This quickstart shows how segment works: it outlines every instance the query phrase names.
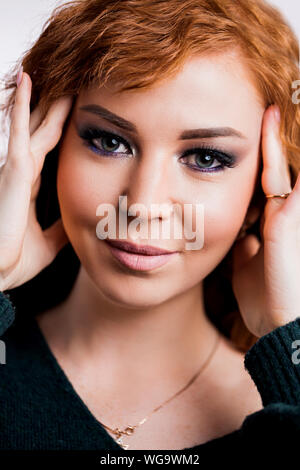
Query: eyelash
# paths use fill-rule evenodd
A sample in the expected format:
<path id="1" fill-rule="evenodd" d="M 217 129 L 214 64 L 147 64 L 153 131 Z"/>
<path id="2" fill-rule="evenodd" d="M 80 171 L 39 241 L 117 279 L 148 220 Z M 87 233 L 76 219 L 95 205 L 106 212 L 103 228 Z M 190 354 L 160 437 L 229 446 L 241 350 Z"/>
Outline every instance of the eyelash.
<path id="1" fill-rule="evenodd" d="M 236 164 L 236 159 L 233 155 L 223 151 L 215 146 L 211 146 L 207 144 L 201 144 L 185 151 L 179 159 L 185 158 L 190 155 L 199 154 L 203 156 L 205 150 L 212 158 L 211 163 L 213 163 L 216 159 L 221 165 L 210 168 L 202 168 L 198 166 L 185 164 L 188 167 L 197 172 L 208 173 L 223 171 L 227 168 L 233 168 Z M 121 143 L 131 152 L 130 146 L 125 139 L 118 135 L 96 127 L 86 127 L 78 131 L 79 136 L 92 151 L 101 155 L 107 156 L 111 156 L 119 152 L 100 150 L 93 142 L 95 139 L 104 138 L 112 138 Z M 117 159 L 122 157 L 113 157 Z"/>

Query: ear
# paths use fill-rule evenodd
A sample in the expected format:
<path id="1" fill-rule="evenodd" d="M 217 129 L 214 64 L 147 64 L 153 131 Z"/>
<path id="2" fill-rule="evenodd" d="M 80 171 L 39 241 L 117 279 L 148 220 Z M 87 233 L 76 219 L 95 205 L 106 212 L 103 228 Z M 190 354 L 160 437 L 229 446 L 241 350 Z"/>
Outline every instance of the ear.
<path id="1" fill-rule="evenodd" d="M 251 226 L 257 221 L 261 214 L 261 209 L 259 206 L 255 205 L 250 205 L 250 206 L 245 217 L 245 222 L 244 220 L 245 228 L 247 229 Z"/>
<path id="2" fill-rule="evenodd" d="M 239 240 L 245 236 L 247 231 L 259 218 L 261 214 L 261 209 L 259 206 L 255 205 L 250 205 L 241 228 L 237 236 L 236 240 Z"/>

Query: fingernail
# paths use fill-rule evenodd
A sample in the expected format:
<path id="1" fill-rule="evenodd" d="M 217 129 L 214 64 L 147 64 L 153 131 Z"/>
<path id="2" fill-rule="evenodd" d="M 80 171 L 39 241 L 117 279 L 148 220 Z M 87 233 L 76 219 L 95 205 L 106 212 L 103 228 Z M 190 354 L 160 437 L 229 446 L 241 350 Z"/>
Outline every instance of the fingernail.
<path id="1" fill-rule="evenodd" d="M 280 112 L 280 110 L 277 104 L 274 108 L 274 115 L 277 122 L 280 122 L 281 117 Z"/>
<path id="2" fill-rule="evenodd" d="M 19 87 L 21 83 L 23 75 L 23 66 L 21 66 L 18 72 L 16 81 L 17 87 Z"/>

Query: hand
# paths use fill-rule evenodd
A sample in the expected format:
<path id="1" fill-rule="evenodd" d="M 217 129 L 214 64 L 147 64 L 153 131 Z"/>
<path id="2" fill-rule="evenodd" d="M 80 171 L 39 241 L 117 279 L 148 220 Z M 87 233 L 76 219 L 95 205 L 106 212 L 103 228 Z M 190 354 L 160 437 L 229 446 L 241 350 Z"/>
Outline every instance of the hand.
<path id="1" fill-rule="evenodd" d="M 52 226 L 43 231 L 36 218 L 36 198 L 39 190 L 41 179 L 41 172 L 46 154 L 53 149 L 60 139 L 64 123 L 70 109 L 72 101 L 71 97 L 64 97 L 52 104 L 43 120 L 39 105 L 30 115 L 30 103 L 32 84 L 30 77 L 27 73 L 23 73 L 21 84 L 16 91 L 15 102 L 12 113 L 7 159 L 0 173 L 0 291 L 7 290 L 20 285 L 31 279 L 52 262 L 62 247 L 69 241 L 64 231 L 61 219 L 57 220 Z"/>
<path id="2" fill-rule="evenodd" d="M 300 314 L 300 172 L 292 191 L 290 176 L 286 159 L 282 149 L 281 141 L 279 135 L 279 123 L 276 119 L 274 111 L 277 106 L 271 105 L 264 113 L 262 129 L 262 152 L 263 156 L 262 187 L 265 194 L 275 194 L 292 193 L 285 199 L 267 197 L 260 229 L 262 244 L 253 233 L 248 235 L 233 245 L 233 290 L 237 300 L 242 317 L 246 326 L 255 336 L 260 337 L 276 328 L 296 319 Z"/>

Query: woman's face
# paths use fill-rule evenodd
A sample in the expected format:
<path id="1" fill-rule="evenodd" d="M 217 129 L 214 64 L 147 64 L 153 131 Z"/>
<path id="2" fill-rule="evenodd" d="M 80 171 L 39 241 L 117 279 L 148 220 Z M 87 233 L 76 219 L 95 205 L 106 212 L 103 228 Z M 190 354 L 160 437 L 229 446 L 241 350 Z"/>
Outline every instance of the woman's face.
<path id="1" fill-rule="evenodd" d="M 79 94 L 61 145 L 57 179 L 57 188 L 62 218 L 67 235 L 82 264 L 96 287 L 108 298 L 123 305 L 137 307 L 155 305 L 186 291 L 198 284 L 220 263 L 234 242 L 244 220 L 252 197 L 259 171 L 261 126 L 264 109 L 244 65 L 237 55 L 222 54 L 214 56 L 190 58 L 176 77 L 160 83 L 147 90 L 132 90 L 119 93 L 110 86 L 85 90 Z M 142 204 L 148 214 L 143 213 L 142 221 L 159 225 L 168 218 L 175 228 L 181 226 L 183 235 L 181 239 L 170 236 L 151 239 L 150 227 L 148 236 L 135 239 L 128 234 L 127 241 L 178 251 L 163 265 L 147 271 L 126 267 L 113 256 L 107 243 L 96 235 L 96 227 L 101 218 L 96 213 L 97 206 L 106 202 L 116 208 L 116 239 L 121 239 L 118 233 L 119 197 L 127 195 L 127 208 L 136 203 Z M 185 236 L 184 223 L 193 222 L 193 230 L 202 231 L 204 245 L 197 249 L 188 249 L 189 235 Z M 167 210 L 160 215 L 150 212 L 151 204 L 164 204 Z M 196 211 L 197 204 L 202 208 L 203 224 L 197 226 Z M 103 108 L 122 119 L 103 117 Z M 99 135 L 100 130 L 115 134 L 111 136 Z M 229 166 L 217 159 L 215 155 L 224 157 Z M 193 208 L 192 212 L 185 213 L 185 204 Z M 213 149 L 219 153 L 201 150 L 202 147 Z M 127 215 L 128 226 L 135 217 Z M 172 210 L 175 206 L 182 208 L 182 213 Z"/>

